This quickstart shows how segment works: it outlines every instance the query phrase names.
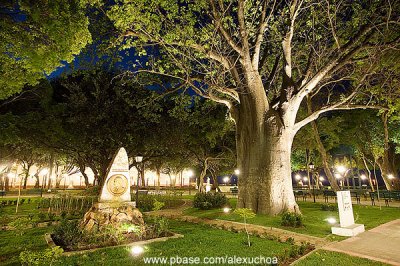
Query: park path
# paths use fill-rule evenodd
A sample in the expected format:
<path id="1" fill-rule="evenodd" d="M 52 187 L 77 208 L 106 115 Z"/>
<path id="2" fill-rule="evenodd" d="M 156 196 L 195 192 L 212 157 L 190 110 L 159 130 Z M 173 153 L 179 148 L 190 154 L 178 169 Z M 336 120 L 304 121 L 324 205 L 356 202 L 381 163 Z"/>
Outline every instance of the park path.
<path id="1" fill-rule="evenodd" d="M 201 218 L 184 214 L 184 210 L 190 207 L 191 201 L 185 200 L 185 203 L 181 206 L 177 208 L 171 209 L 167 209 L 156 211 L 146 212 L 147 215 L 154 216 L 160 216 L 176 220 L 200 224 L 206 224 L 218 228 L 225 230 L 238 232 L 239 231 L 245 231 L 245 227 L 244 223 L 222 220 L 215 219 Z M 250 234 L 257 235 L 262 238 L 273 238 L 278 239 L 281 241 L 285 241 L 289 238 L 293 238 L 296 244 L 300 244 L 303 242 L 307 242 L 313 245 L 317 248 L 327 245 L 330 241 L 323 238 L 316 237 L 285 230 L 277 228 L 251 224 L 247 224 L 247 228 Z"/>
<path id="2" fill-rule="evenodd" d="M 333 243 L 324 247 L 322 249 L 344 253 L 353 256 L 361 257 L 394 265 L 400 266 L 400 219 L 397 219 L 374 228 L 368 231 L 362 233 L 354 237 L 349 238 L 340 242 Z"/>

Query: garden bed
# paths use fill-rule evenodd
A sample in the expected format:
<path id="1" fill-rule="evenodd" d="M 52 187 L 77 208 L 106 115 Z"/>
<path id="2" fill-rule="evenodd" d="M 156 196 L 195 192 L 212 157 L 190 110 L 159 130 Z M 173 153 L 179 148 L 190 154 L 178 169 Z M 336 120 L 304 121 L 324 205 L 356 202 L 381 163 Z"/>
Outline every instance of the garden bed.
<path id="1" fill-rule="evenodd" d="M 92 245 L 80 246 L 79 249 L 73 250 L 69 250 L 69 249 L 57 244 L 57 241 L 54 241 L 52 234 L 48 233 L 45 234 L 45 239 L 50 248 L 57 247 L 61 247 L 64 251 L 62 255 L 67 256 L 82 254 L 88 252 L 93 252 L 102 249 L 110 248 L 125 247 L 133 246 L 138 245 L 144 245 L 156 242 L 162 242 L 171 239 L 181 238 L 185 237 L 181 234 L 170 232 L 164 236 L 143 240 L 131 239 L 127 238 L 126 240 L 121 243 L 117 244 L 106 245 L 100 246 L 102 245 Z"/>

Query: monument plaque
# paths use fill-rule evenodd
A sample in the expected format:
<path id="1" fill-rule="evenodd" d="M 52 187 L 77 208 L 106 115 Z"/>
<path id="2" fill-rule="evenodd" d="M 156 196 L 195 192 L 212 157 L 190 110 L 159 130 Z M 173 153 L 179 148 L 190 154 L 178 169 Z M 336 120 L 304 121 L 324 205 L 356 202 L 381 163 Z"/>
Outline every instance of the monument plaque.
<path id="1" fill-rule="evenodd" d="M 99 202 L 131 202 L 130 188 L 129 167 L 129 163 L 127 154 L 125 148 L 120 148 L 112 160 L 107 172 L 105 181 L 101 193 L 100 197 Z"/>
<path id="2" fill-rule="evenodd" d="M 340 223 L 340 227 L 332 227 L 331 229 L 333 234 L 344 236 L 354 236 L 360 233 L 365 231 L 364 225 L 360 224 L 354 224 L 354 218 L 350 191 L 337 191 L 337 199 L 339 214 Z"/>

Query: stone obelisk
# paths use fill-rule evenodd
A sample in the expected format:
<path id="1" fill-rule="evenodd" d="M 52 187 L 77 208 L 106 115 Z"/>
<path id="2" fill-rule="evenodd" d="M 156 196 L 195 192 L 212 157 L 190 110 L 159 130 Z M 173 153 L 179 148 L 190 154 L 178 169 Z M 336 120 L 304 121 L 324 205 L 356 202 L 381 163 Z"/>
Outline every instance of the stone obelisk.
<path id="1" fill-rule="evenodd" d="M 120 148 L 114 156 L 113 160 L 108 168 L 106 176 L 102 190 L 100 195 L 99 202 L 131 202 L 130 187 L 129 168 L 129 164 L 127 152 L 124 148 Z"/>
<path id="2" fill-rule="evenodd" d="M 81 225 L 86 231 L 97 230 L 101 230 L 105 225 L 110 225 L 117 227 L 123 224 L 130 224 L 142 226 L 144 223 L 141 212 L 135 207 L 135 202 L 131 201 L 130 189 L 129 166 L 128 157 L 125 148 L 120 148 L 114 156 L 108 168 L 107 172 L 98 202 L 94 204 L 91 208 L 85 215 Z"/>

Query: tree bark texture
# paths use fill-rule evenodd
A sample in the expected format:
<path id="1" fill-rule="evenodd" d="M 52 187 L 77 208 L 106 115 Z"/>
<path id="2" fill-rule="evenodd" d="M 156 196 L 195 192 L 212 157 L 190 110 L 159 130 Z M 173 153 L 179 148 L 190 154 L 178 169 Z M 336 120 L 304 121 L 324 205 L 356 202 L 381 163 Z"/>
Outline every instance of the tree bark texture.
<path id="1" fill-rule="evenodd" d="M 236 139 L 237 143 L 238 165 L 241 172 L 238 182 L 239 191 L 238 202 L 238 208 L 250 208 L 257 213 L 262 214 L 276 215 L 285 211 L 294 212 L 300 212 L 294 197 L 291 176 L 291 148 L 295 132 L 288 126 L 284 127 L 278 113 L 270 110 L 266 112 L 264 107 L 259 103 L 257 97 L 242 96 L 242 101 L 254 101 L 246 104 L 240 104 L 241 108 L 236 117 Z"/>

